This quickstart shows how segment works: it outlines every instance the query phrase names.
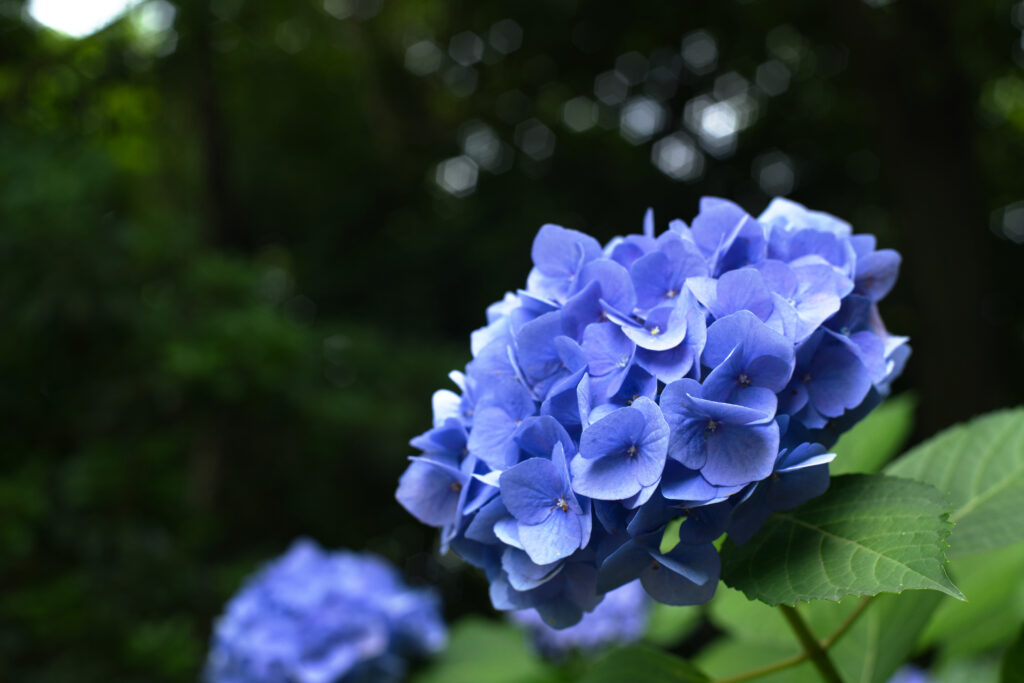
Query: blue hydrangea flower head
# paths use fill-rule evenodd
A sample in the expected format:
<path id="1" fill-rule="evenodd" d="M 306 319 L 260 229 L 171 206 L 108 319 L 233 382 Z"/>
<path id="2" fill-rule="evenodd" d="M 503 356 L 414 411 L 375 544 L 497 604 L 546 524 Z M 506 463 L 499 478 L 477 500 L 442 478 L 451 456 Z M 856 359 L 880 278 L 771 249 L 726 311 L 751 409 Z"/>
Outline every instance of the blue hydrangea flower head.
<path id="1" fill-rule="evenodd" d="M 446 644 L 447 632 L 441 617 L 439 600 L 434 591 L 408 588 L 395 569 L 385 560 L 368 553 L 326 552 L 310 539 L 298 539 L 284 555 L 258 571 L 231 600 L 216 625 L 203 678 L 210 683 L 344 683 L 404 680 L 405 660 L 439 651 Z"/>
<path id="2" fill-rule="evenodd" d="M 543 655 L 552 659 L 563 659 L 574 652 L 591 654 L 612 646 L 629 644 L 640 639 L 646 631 L 649 619 L 650 599 L 638 582 L 635 581 L 608 592 L 602 602 L 591 612 L 585 614 L 578 624 L 561 630 L 553 628 L 546 623 L 532 610 L 515 611 L 511 613 L 511 619 L 527 629 L 537 650 Z"/>
<path id="3" fill-rule="evenodd" d="M 605 595 L 625 585 L 639 585 L 648 596 L 666 604 L 699 604 L 712 598 L 721 566 L 713 542 L 724 532 L 741 544 L 753 536 L 773 511 L 793 508 L 826 491 L 832 444 L 885 397 L 910 356 L 906 338 L 887 332 L 878 305 L 895 284 L 901 257 L 836 217 L 778 198 L 756 218 L 728 199 L 704 198 L 692 223 L 674 219 L 660 235 L 649 210 L 640 233 L 612 238 L 606 245 L 579 231 L 545 224 L 536 236 L 526 285 L 487 308 L 486 325 L 471 334 L 472 361 L 451 377 L 458 391 L 444 389 L 433 395 L 434 425 L 410 443 L 418 451 L 399 483 L 396 499 L 420 520 L 441 529 L 442 544 L 485 572 L 496 609 L 533 609 L 549 627 L 567 628 L 597 608 Z M 669 524 L 679 519 L 679 540 L 663 553 L 661 542 Z"/>

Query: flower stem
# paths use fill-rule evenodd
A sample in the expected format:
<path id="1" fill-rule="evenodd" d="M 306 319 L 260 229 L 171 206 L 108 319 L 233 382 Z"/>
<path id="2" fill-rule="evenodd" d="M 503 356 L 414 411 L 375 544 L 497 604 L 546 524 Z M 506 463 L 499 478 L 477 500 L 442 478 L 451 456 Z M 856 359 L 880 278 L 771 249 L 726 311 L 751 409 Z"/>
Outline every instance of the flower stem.
<path id="1" fill-rule="evenodd" d="M 731 676 L 716 679 L 713 683 L 739 683 L 753 679 L 762 677 L 798 665 L 807 659 L 807 656 L 804 652 L 774 663 L 753 669 Z"/>
<path id="2" fill-rule="evenodd" d="M 824 649 L 795 608 L 782 604 L 779 608 L 802 645 L 807 656 L 818 670 L 824 680 L 828 683 L 843 683 L 841 677 Z"/>
<path id="3" fill-rule="evenodd" d="M 834 632 L 821 642 L 822 649 L 827 651 L 838 641 L 841 636 L 845 634 L 857 619 L 870 604 L 875 596 L 868 596 L 861 599 L 855 608 L 846 618 Z"/>
<path id="4" fill-rule="evenodd" d="M 805 651 L 777 662 L 753 669 L 734 675 L 716 679 L 713 683 L 740 683 L 767 675 L 796 666 L 808 659 L 809 655 Z M 847 632 L 872 601 L 874 596 L 870 596 L 862 599 L 857 606 L 846 618 L 834 632 L 820 642 L 821 649 L 827 651 Z"/>

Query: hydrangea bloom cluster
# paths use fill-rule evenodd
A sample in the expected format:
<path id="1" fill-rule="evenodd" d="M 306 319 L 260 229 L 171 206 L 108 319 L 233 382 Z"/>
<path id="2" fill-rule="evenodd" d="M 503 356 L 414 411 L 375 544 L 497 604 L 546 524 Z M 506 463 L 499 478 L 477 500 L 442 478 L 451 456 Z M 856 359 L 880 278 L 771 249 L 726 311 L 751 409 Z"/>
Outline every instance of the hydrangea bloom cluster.
<path id="1" fill-rule="evenodd" d="M 910 354 L 906 338 L 888 334 L 876 306 L 895 284 L 901 258 L 894 250 L 877 249 L 872 235 L 854 235 L 847 222 L 778 198 L 756 219 L 730 201 L 705 197 L 691 226 L 676 219 L 658 236 L 649 211 L 641 233 L 615 238 L 603 246 L 585 233 L 545 224 L 535 238 L 527 287 L 488 307 L 487 326 L 471 334 L 472 362 L 450 377 L 460 390 L 434 393 L 434 427 L 411 442 L 420 451 L 401 478 L 396 497 L 415 517 L 442 530 L 442 544 L 487 573 L 496 609 L 534 608 L 551 625 L 565 628 L 596 607 L 605 593 L 637 578 L 653 599 L 675 605 L 704 603 L 714 594 L 721 566 L 713 541 L 726 531 L 740 544 L 752 536 L 773 510 L 792 508 L 826 490 L 831 447 L 839 435 L 879 403 Z M 661 541 L 668 522 L 683 517 L 675 547 L 663 553 Z"/>
<path id="2" fill-rule="evenodd" d="M 298 539 L 284 555 L 260 570 L 228 604 L 225 613 L 217 622 L 204 676 L 209 683 L 320 683 L 398 681 L 405 679 L 405 659 L 438 651 L 444 646 L 447 636 L 438 598 L 431 590 L 417 590 L 406 587 L 395 569 L 383 559 L 368 553 L 326 552 L 310 539 Z"/>
<path id="3" fill-rule="evenodd" d="M 650 601 L 639 582 L 635 581 L 608 592 L 600 604 L 592 611 L 584 615 L 578 624 L 559 630 L 548 626 L 534 610 L 512 611 L 511 616 L 513 621 L 527 628 L 537 649 L 545 656 L 552 659 L 563 659 L 573 652 L 594 653 L 612 645 L 627 644 L 642 638 L 647 626 Z"/>

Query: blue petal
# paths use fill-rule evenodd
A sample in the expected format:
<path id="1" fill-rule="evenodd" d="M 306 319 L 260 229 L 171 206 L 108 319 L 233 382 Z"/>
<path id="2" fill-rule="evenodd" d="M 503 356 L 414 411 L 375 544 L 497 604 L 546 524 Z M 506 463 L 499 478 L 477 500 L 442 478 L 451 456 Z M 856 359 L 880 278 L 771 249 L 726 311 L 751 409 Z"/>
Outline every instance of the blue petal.
<path id="1" fill-rule="evenodd" d="M 479 510 L 467 527 L 464 533 L 465 537 L 471 540 L 486 544 L 497 544 L 501 542 L 494 533 L 494 525 L 501 519 L 510 516 L 500 496 L 496 496 Z"/>
<path id="2" fill-rule="evenodd" d="M 531 525 L 539 524 L 551 516 L 559 499 L 563 496 L 563 484 L 562 479 L 555 465 L 549 460 L 541 458 L 530 458 L 503 472 L 500 479 L 501 498 L 509 512 L 521 523 Z"/>
<path id="3" fill-rule="evenodd" d="M 760 273 L 752 268 L 743 268 L 722 274 L 717 283 L 716 306 L 712 311 L 717 319 L 741 310 L 747 310 L 761 320 L 765 320 L 772 312 L 774 306 L 770 291 Z"/>
<path id="4" fill-rule="evenodd" d="M 600 500 L 623 500 L 639 492 L 644 486 L 639 482 L 634 463 L 640 458 L 610 457 L 588 460 L 577 455 L 570 462 L 573 489 L 579 494 Z M 643 471 L 643 475 L 649 474 Z"/>
<path id="5" fill-rule="evenodd" d="M 479 409 L 474 416 L 474 426 L 469 435 L 468 446 L 470 453 L 481 459 L 494 469 L 504 469 L 518 459 L 518 448 L 512 437 L 518 427 L 517 421 L 501 408 L 496 406 Z"/>
<path id="6" fill-rule="evenodd" d="M 827 417 L 838 417 L 846 409 L 854 408 L 863 400 L 871 386 L 870 376 L 857 356 L 843 346 L 836 344 L 821 344 L 808 371 L 809 379 L 805 380 L 810 402 L 816 411 Z"/>
<path id="7" fill-rule="evenodd" d="M 612 322 L 590 324 L 585 330 L 583 337 L 582 349 L 591 375 L 597 377 L 613 372 L 620 372 L 627 369 L 632 359 L 635 349 L 635 344 L 624 335 L 619 327 Z"/>
<path id="8" fill-rule="evenodd" d="M 605 593 L 637 579 L 644 569 L 652 561 L 646 549 L 642 547 L 633 540 L 625 544 L 606 558 L 598 570 L 597 589 L 600 593 Z"/>
<path id="9" fill-rule="evenodd" d="M 640 439 L 646 425 L 645 415 L 632 407 L 624 407 L 595 422 L 583 431 L 580 443 L 580 455 L 587 459 L 596 459 L 623 454 Z"/>
<path id="10" fill-rule="evenodd" d="M 661 483 L 661 493 L 667 499 L 700 505 L 723 499 L 741 490 L 742 486 L 725 487 L 712 485 L 696 470 L 686 468 L 674 461 L 669 461 L 666 466 Z"/>
<path id="11" fill-rule="evenodd" d="M 680 344 L 686 336 L 688 307 L 684 305 L 669 305 L 654 308 L 647 316 L 642 326 L 637 327 L 622 325 L 622 332 L 641 348 L 657 351 L 662 351 L 673 348 Z"/>
<path id="12" fill-rule="evenodd" d="M 868 297 L 873 301 L 877 302 L 886 296 L 895 284 L 901 263 L 901 256 L 894 250 L 884 249 L 861 256 L 857 259 L 855 282 L 855 291 Z"/>
<path id="13" fill-rule="evenodd" d="M 783 473 L 766 490 L 766 503 L 774 510 L 788 510 L 796 507 L 822 494 L 827 490 L 829 483 L 829 471 L 828 464 L 802 468 Z"/>
<path id="14" fill-rule="evenodd" d="M 506 548 L 502 555 L 502 567 L 508 575 L 510 585 L 517 591 L 525 591 L 532 590 L 552 580 L 564 567 L 564 563 L 559 563 L 544 565 L 539 565 L 533 562 L 525 552 L 514 548 Z"/>
<path id="15" fill-rule="evenodd" d="M 720 560 L 713 546 L 709 544 L 693 546 L 680 544 L 667 555 L 654 558 L 655 562 L 648 566 L 641 575 L 641 583 L 650 596 L 662 604 L 677 605 L 693 605 L 708 602 L 713 596 L 718 583 L 718 578 L 720 571 Z M 689 574 L 708 577 L 701 583 L 695 583 L 675 570 L 685 568 Z"/>
<path id="16" fill-rule="evenodd" d="M 519 537 L 525 550 L 533 562 L 543 565 L 550 564 L 566 558 L 584 544 L 581 521 L 578 515 L 558 509 L 540 524 L 531 525 L 519 523 Z"/>
<path id="17" fill-rule="evenodd" d="M 766 425 L 735 425 L 723 424 L 707 436 L 707 462 L 701 469 L 702 475 L 711 483 L 717 485 L 734 486 L 760 480 L 770 475 L 778 453 L 779 435 L 778 425 L 772 422 Z"/>
<path id="18" fill-rule="evenodd" d="M 549 380 L 561 371 L 566 370 L 558 351 L 553 339 L 562 335 L 562 326 L 561 313 L 556 311 L 547 313 L 524 325 L 515 336 L 516 357 L 528 383 L 535 393 L 542 397 L 547 392 Z"/>
<path id="19" fill-rule="evenodd" d="M 423 523 L 431 526 L 440 527 L 453 522 L 457 513 L 457 508 L 462 488 L 468 484 L 468 478 L 456 468 L 445 466 L 436 461 L 426 458 L 415 458 L 400 478 L 396 498 L 407 510 Z"/>
<path id="20" fill-rule="evenodd" d="M 601 299 L 616 309 L 631 312 L 636 305 L 636 297 L 629 273 L 623 266 L 610 259 L 598 259 L 587 264 L 582 270 L 579 276 L 579 280 L 581 287 L 591 282 L 598 282 L 601 287 Z"/>
<path id="21" fill-rule="evenodd" d="M 557 419 L 549 415 L 541 415 L 533 417 L 526 418 L 519 427 L 514 437 L 515 441 L 522 450 L 533 456 L 545 458 L 549 458 L 556 444 L 560 444 L 567 452 L 572 453 L 575 447 L 569 435 Z M 572 395 L 575 399 L 575 390 Z"/>
<path id="22" fill-rule="evenodd" d="M 594 238 L 581 232 L 550 224 L 542 226 L 534 240 L 531 252 L 533 263 L 540 272 L 549 277 L 566 278 L 578 273 L 584 263 L 599 258 L 602 254 L 601 246 Z"/>

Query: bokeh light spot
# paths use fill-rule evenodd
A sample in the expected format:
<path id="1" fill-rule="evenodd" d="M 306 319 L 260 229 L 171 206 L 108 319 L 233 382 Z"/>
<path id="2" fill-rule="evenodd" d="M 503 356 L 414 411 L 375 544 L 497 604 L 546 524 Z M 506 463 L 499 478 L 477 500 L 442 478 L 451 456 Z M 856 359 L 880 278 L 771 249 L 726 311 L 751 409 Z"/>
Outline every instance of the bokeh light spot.
<path id="1" fill-rule="evenodd" d="M 565 126 L 575 132 L 584 132 L 596 125 L 598 118 L 598 108 L 596 102 L 585 96 L 579 96 L 569 100 L 563 105 L 562 120 Z"/>
<path id="2" fill-rule="evenodd" d="M 29 16 L 38 23 L 46 27 L 74 38 L 82 38 L 101 30 L 121 17 L 128 9 L 137 4 L 139 0 L 30 0 L 27 10 Z"/>
<path id="3" fill-rule="evenodd" d="M 688 34 L 682 39 L 681 48 L 681 54 L 686 65 L 693 73 L 700 75 L 713 71 L 717 63 L 718 51 L 714 38 L 707 32 L 702 29 Z"/>
<path id="4" fill-rule="evenodd" d="M 674 180 L 683 181 L 689 181 L 698 178 L 703 173 L 704 163 L 703 156 L 690 137 L 681 132 L 677 132 L 658 141 L 652 147 L 652 163 L 663 173 Z"/>
<path id="5" fill-rule="evenodd" d="M 552 130 L 536 119 L 530 119 L 518 125 L 515 132 L 516 145 L 531 159 L 539 161 L 549 158 L 554 152 L 556 137 Z"/>
<path id="6" fill-rule="evenodd" d="M 408 47 L 405 54 L 404 65 L 406 69 L 415 75 L 424 76 L 437 71 L 441 66 L 443 54 L 438 46 L 429 40 L 422 40 Z"/>
<path id="7" fill-rule="evenodd" d="M 478 166 L 472 159 L 465 155 L 461 155 L 441 162 L 437 165 L 435 173 L 435 181 L 440 188 L 452 195 L 458 197 L 463 197 L 473 193 L 476 187 L 478 178 Z"/>
<path id="8" fill-rule="evenodd" d="M 630 143 L 636 145 L 647 141 L 663 129 L 667 118 L 664 108 L 656 101 L 648 97 L 639 96 L 630 99 L 622 109 L 620 115 L 620 134 Z"/>

